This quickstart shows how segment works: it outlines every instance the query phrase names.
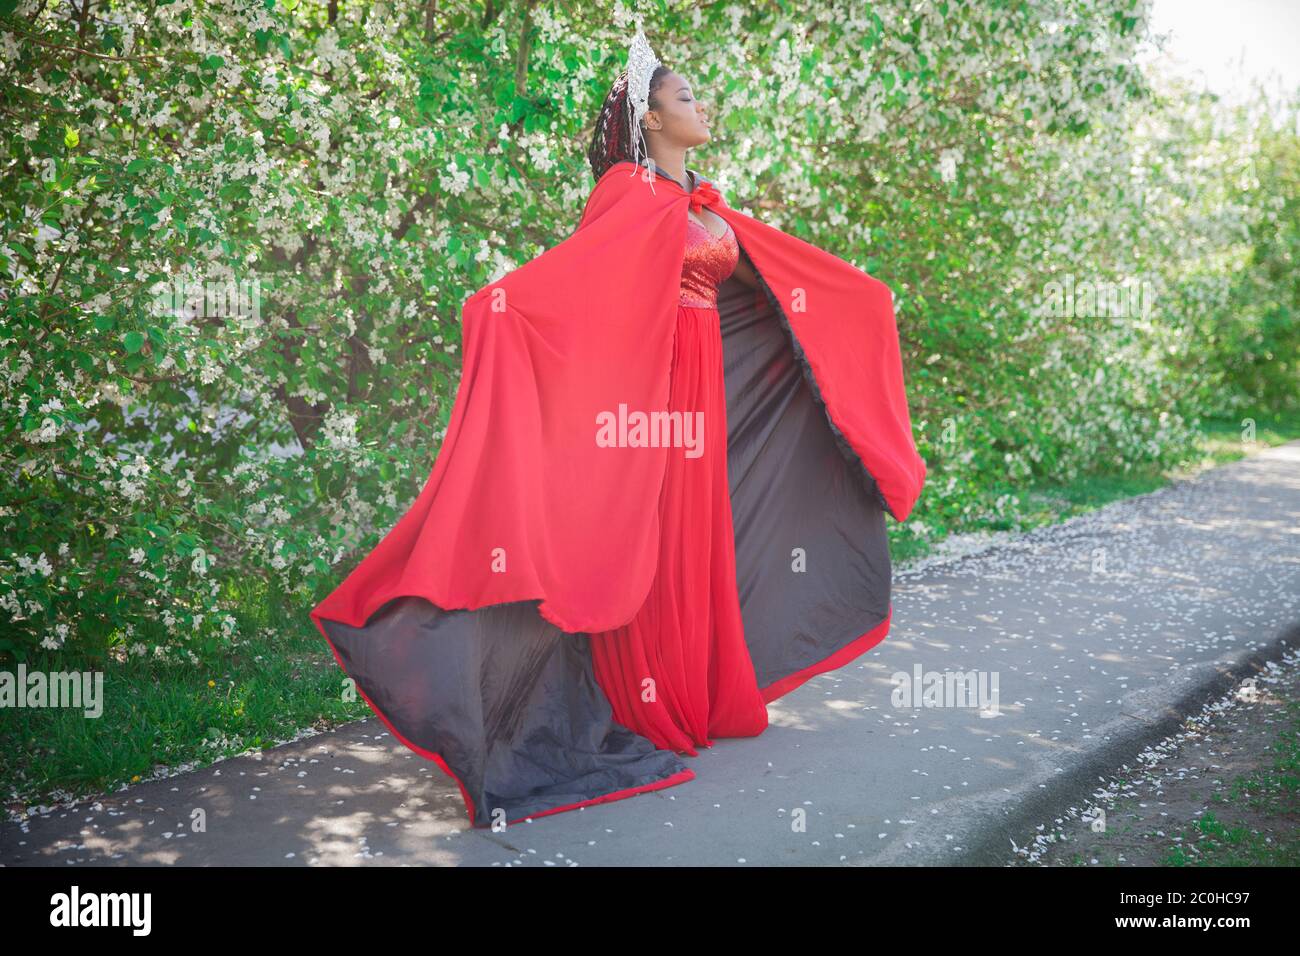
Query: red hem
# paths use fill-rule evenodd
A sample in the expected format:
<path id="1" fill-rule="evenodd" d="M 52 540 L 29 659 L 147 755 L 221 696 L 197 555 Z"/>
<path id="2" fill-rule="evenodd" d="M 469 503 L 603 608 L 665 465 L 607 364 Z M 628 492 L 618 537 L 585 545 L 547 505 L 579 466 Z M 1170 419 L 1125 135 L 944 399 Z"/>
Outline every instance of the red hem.
<path id="1" fill-rule="evenodd" d="M 783 696 L 814 677 L 831 670 L 844 666 L 882 641 L 888 633 L 892 617 L 892 601 L 885 619 L 872 629 L 844 647 L 820 661 L 762 688 L 760 692 L 765 703 L 769 703 Z"/>
<path id="2" fill-rule="evenodd" d="M 454 773 L 441 756 L 418 745 L 408 739 L 398 730 L 357 683 L 357 690 L 373 712 L 402 744 L 421 756 L 432 761 L 455 782 L 463 798 L 471 827 L 479 829 L 491 829 L 491 824 L 478 825 L 474 822 L 476 811 L 475 805 L 461 779 Z M 601 795 L 591 799 L 546 810 L 508 821 L 506 825 L 573 809 L 628 798 L 644 792 L 660 789 L 686 782 L 695 778 L 693 769 L 685 769 L 658 781 Z M 313 613 L 312 618 L 331 650 L 339 667 L 344 673 L 348 672 L 336 647 L 329 637 L 319 619 Z"/>
<path id="3" fill-rule="evenodd" d="M 886 618 L 874 628 L 824 659 L 761 689 L 760 693 L 765 704 L 783 696 L 819 674 L 842 667 L 881 642 L 888 633 L 892 617 L 892 601 Z M 527 820 L 623 799 L 686 782 L 695 778 L 694 770 L 686 768 L 662 780 L 598 796 L 594 798 L 533 813 L 507 822 L 507 826 Z M 357 683 L 357 689 L 371 710 L 404 746 L 421 756 L 432 761 L 455 782 L 464 802 L 471 828 L 490 829 L 492 824 L 475 824 L 476 807 L 464 784 L 440 755 L 415 744 L 400 732 Z M 318 617 L 312 613 L 312 619 L 331 650 L 340 669 L 348 673 L 336 646 L 330 639 Z"/>
<path id="4" fill-rule="evenodd" d="M 695 778 L 693 769 L 686 768 L 668 777 L 643 785 L 614 792 L 583 801 L 553 808 L 530 814 L 512 821 L 507 821 L 507 826 L 524 821 L 579 808 L 623 799 L 643 793 L 683 783 Z M 491 825 L 484 825 L 476 828 L 489 829 Z"/>

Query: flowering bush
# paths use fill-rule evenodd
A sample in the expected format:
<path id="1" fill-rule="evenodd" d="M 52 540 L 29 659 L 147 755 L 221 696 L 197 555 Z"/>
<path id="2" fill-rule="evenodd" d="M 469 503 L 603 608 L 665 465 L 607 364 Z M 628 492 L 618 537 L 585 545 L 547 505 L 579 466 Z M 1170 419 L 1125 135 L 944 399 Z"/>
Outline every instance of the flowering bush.
<path id="1" fill-rule="evenodd" d="M 0 555 L 0 655 L 27 656 L 41 649 L 199 659 L 239 634 L 238 597 L 261 585 L 304 605 L 323 595 L 406 509 L 431 468 L 457 386 L 460 303 L 472 292 L 569 235 L 592 184 L 583 157 L 589 125 L 624 56 L 631 8 L 599 2 L 571 10 L 524 3 L 118 2 L 67 5 L 0 1 L 4 160 L 0 377 L 5 432 Z M 919 444 L 933 471 L 915 528 L 1002 513 L 1015 502 L 987 485 L 1171 462 L 1186 449 L 1199 414 L 1254 411 L 1294 397 L 1295 139 L 1254 111 L 1225 111 L 1140 70 L 1135 56 L 1148 37 L 1146 0 L 828 3 L 772 5 L 660 3 L 647 26 L 657 52 L 711 102 L 716 141 L 689 162 L 715 179 L 729 202 L 854 262 L 894 288 Z M 1148 290 L 1138 315 L 1096 308 L 1096 296 L 1052 296 L 1068 285 Z"/>

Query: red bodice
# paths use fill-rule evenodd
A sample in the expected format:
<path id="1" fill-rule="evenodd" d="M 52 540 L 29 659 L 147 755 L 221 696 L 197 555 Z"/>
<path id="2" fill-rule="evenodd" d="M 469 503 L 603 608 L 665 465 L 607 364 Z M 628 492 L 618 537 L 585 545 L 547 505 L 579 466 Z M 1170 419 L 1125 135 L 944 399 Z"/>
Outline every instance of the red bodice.
<path id="1" fill-rule="evenodd" d="M 685 255 L 683 261 L 680 291 L 680 304 L 695 307 L 717 307 L 717 286 L 732 274 L 738 262 L 739 248 L 734 232 L 728 223 L 722 237 L 717 237 L 705 226 L 688 216 L 687 222 Z"/>

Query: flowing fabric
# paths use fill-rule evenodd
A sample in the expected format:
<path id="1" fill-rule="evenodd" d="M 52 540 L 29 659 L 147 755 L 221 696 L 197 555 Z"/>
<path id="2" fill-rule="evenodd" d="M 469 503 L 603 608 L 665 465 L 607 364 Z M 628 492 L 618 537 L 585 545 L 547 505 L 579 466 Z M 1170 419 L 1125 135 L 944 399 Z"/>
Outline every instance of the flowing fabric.
<path id="1" fill-rule="evenodd" d="M 707 180 L 690 190 L 660 173 L 651 189 L 633 164 L 620 162 L 600 177 L 573 236 L 471 296 L 462 308 L 464 367 L 446 437 L 425 488 L 402 519 L 311 614 L 342 667 L 394 735 L 455 778 L 473 826 L 496 826 L 686 782 L 695 775 L 678 757 L 716 736 L 744 736 L 763 730 L 766 703 L 874 646 L 888 631 L 890 575 L 884 513 L 905 521 L 921 491 L 926 469 L 913 444 L 889 289 L 845 261 L 727 207 Z M 723 219 L 761 282 L 757 291 L 730 277 L 717 287 L 717 309 L 681 305 L 689 206 L 706 206 Z M 690 459 L 623 421 L 624 412 L 704 411 L 704 454 Z M 601 444 L 612 415 L 621 444 Z"/>
<path id="2" fill-rule="evenodd" d="M 611 702 L 614 718 L 661 748 L 696 756 L 695 745 L 712 746 L 712 737 L 754 736 L 768 726 L 767 712 L 747 648 L 736 582 L 733 526 L 727 472 L 725 374 L 716 287 L 733 272 L 739 251 L 729 225 L 719 238 L 694 219 L 690 219 L 674 337 L 668 410 L 685 422 L 699 422 L 694 444 L 669 453 L 659 501 L 659 563 L 648 597 L 633 621 L 621 628 L 590 636 L 595 676 Z"/>

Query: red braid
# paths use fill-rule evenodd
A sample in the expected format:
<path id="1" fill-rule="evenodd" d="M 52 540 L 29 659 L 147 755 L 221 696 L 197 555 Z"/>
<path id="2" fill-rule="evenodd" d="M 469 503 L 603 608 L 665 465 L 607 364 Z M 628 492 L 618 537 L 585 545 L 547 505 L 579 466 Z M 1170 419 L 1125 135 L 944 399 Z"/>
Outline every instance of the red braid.
<path id="1" fill-rule="evenodd" d="M 596 121 L 587 155 L 594 179 L 598 181 L 607 170 L 619 161 L 632 161 L 632 138 L 627 109 L 627 76 L 625 70 L 619 73 L 606 97 Z M 655 91 L 665 75 L 670 72 L 668 67 L 661 65 L 652 74 L 650 86 L 650 107 L 655 108 Z"/>

